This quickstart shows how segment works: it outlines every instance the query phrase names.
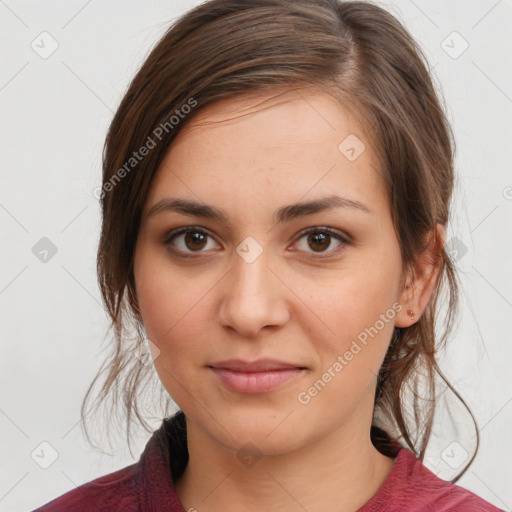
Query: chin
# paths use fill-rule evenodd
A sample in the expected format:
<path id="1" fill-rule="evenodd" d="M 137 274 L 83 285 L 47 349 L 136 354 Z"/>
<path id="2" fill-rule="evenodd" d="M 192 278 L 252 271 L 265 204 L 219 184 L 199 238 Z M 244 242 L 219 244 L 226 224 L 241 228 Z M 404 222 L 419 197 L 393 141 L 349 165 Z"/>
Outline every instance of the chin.
<path id="1" fill-rule="evenodd" d="M 237 452 L 249 449 L 248 445 L 253 445 L 257 451 L 264 455 L 277 455 L 292 451 L 302 445 L 305 440 L 304 422 L 297 423 L 297 418 L 292 419 L 293 413 L 289 415 L 290 410 L 282 413 L 266 412 L 255 407 L 251 410 L 247 409 L 243 412 L 239 411 L 235 413 L 223 415 L 219 425 L 215 422 L 211 423 L 211 418 L 207 418 L 209 434 L 228 449 Z"/>
<path id="2" fill-rule="evenodd" d="M 276 433 L 271 434 L 260 432 L 253 429 L 249 430 L 245 429 L 234 435 L 235 439 L 229 437 L 223 439 L 228 443 L 225 447 L 237 453 L 237 456 L 241 456 L 247 451 L 256 453 L 261 456 L 276 456 L 285 454 L 293 451 L 299 448 L 303 445 L 302 440 L 295 435 L 292 435 L 288 432 L 284 432 L 280 435 Z"/>

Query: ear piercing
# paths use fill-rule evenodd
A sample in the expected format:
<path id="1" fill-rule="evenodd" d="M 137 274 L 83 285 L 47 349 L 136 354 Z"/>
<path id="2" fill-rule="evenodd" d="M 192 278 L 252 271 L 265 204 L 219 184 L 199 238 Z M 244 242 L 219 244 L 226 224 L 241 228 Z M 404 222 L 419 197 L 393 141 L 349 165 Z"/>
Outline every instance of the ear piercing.
<path id="1" fill-rule="evenodd" d="M 407 314 L 411 319 L 414 318 L 415 314 L 413 310 L 409 309 L 408 311 L 407 309 Z"/>

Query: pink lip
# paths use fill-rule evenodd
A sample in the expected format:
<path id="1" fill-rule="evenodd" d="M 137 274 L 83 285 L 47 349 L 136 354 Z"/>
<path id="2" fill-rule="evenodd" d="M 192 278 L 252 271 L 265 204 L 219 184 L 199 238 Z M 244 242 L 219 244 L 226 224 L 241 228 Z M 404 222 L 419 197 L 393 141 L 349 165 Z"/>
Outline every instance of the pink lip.
<path id="1" fill-rule="evenodd" d="M 234 359 L 222 361 L 209 365 L 210 367 L 242 372 L 257 372 L 303 368 L 299 365 L 294 364 L 267 358 L 265 359 L 261 359 L 251 362 L 238 359 Z"/>
<path id="2" fill-rule="evenodd" d="M 258 361 L 250 362 L 239 360 L 232 360 L 219 362 L 209 366 L 209 367 L 220 380 L 224 386 L 233 391 L 245 393 L 258 393 L 270 391 L 280 386 L 294 378 L 303 374 L 306 368 L 280 361 L 268 359 L 263 359 Z"/>

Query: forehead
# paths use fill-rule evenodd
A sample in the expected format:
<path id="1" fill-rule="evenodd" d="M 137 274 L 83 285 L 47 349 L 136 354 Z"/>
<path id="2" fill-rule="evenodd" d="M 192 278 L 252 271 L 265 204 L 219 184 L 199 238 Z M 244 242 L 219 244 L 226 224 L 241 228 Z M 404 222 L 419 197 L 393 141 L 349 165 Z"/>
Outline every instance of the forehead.
<path id="1" fill-rule="evenodd" d="M 216 193 L 219 199 L 229 201 L 234 191 L 242 197 L 251 194 L 267 202 L 274 198 L 278 203 L 298 201 L 306 194 L 312 197 L 338 192 L 379 203 L 385 191 L 372 145 L 366 138 L 360 122 L 333 97 L 324 93 L 292 90 L 270 95 L 254 95 L 219 101 L 198 111 L 195 116 L 179 133 L 169 149 L 155 177 L 150 195 L 153 202 L 167 195 L 181 193 L 200 200 Z"/>
<path id="2" fill-rule="evenodd" d="M 242 129 L 241 137 L 247 130 L 258 133 L 258 143 L 263 142 L 267 133 L 267 140 L 275 140 L 275 136 L 279 134 L 279 140 L 285 137 L 299 141 L 302 136 L 312 143 L 318 142 L 315 133 L 320 134 L 327 131 L 338 132 L 349 130 L 359 132 L 361 136 L 363 127 L 351 112 L 332 96 L 326 93 L 309 89 L 278 90 L 272 94 L 252 93 L 218 101 L 199 110 L 194 117 L 180 132 L 171 146 L 177 146 L 186 138 L 198 137 L 202 138 L 230 132 L 230 136 Z"/>

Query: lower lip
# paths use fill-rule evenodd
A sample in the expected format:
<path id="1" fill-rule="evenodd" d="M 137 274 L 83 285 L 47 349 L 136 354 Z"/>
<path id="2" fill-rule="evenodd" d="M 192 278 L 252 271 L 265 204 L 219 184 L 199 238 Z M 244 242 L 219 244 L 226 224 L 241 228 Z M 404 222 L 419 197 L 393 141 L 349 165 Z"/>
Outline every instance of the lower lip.
<path id="1" fill-rule="evenodd" d="M 287 382 L 303 374 L 304 370 L 297 368 L 278 370 L 255 372 L 248 372 L 232 371 L 227 369 L 217 368 L 210 368 L 225 387 L 233 391 L 244 393 L 258 393 L 267 392 L 277 388 Z"/>

